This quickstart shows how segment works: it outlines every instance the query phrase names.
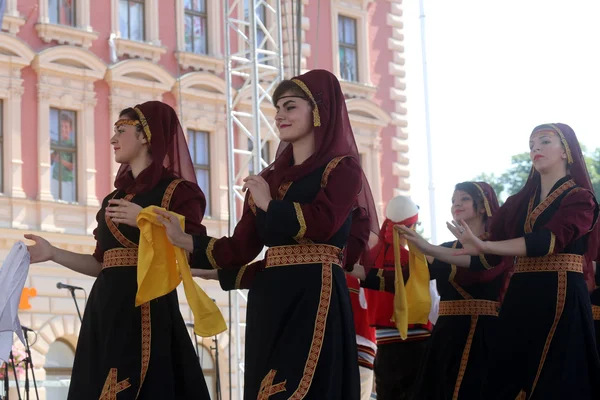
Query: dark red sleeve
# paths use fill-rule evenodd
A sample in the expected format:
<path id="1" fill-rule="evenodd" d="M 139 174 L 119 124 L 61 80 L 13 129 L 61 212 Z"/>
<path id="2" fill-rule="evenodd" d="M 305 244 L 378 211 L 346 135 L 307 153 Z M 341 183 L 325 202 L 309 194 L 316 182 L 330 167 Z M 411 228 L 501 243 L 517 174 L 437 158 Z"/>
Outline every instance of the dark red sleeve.
<path id="1" fill-rule="evenodd" d="M 101 212 L 108 206 L 108 200 L 114 197 L 116 190 L 105 197 L 101 203 L 101 207 L 96 216 L 97 226 L 93 232 L 94 239 L 96 240 L 96 246 L 94 251 L 93 256 L 99 263 L 103 263 L 104 249 L 99 245 L 98 236 L 97 238 L 98 231 L 98 227 L 101 222 L 101 219 L 104 214 Z"/>
<path id="2" fill-rule="evenodd" d="M 330 173 L 325 186 L 319 192 L 316 197 L 311 203 L 303 204 L 286 200 L 272 200 L 269 204 L 266 217 L 266 229 L 271 232 L 275 232 L 284 235 L 288 235 L 297 239 L 305 238 L 318 242 L 327 242 L 346 220 L 355 205 L 361 184 L 361 168 L 353 158 L 344 158 Z"/>
<path id="3" fill-rule="evenodd" d="M 97 237 L 98 227 L 96 227 L 93 232 L 94 239 L 96 240 L 96 246 L 94 251 L 93 256 L 99 263 L 103 263 L 103 259 L 104 251 L 100 246 Z M 97 224 L 97 226 L 100 222 L 101 209 L 97 214 L 96 216 Z"/>
<path id="4" fill-rule="evenodd" d="M 347 242 L 345 260 L 345 269 L 352 272 L 354 265 L 359 259 L 368 241 L 370 232 L 370 220 L 365 210 L 361 206 L 354 209 L 352 216 L 352 222 L 351 231 Z"/>
<path id="5" fill-rule="evenodd" d="M 213 269 L 238 269 L 242 266 L 252 262 L 264 247 L 264 245 L 258 233 L 256 225 L 256 217 L 252 211 L 248 204 L 248 194 L 244 204 L 244 210 L 242 216 L 235 229 L 232 237 L 223 237 L 219 239 L 204 235 L 193 235 L 194 245 L 194 249 L 190 263 L 192 268 Z"/>
<path id="6" fill-rule="evenodd" d="M 244 266 L 237 269 L 233 268 L 229 269 L 223 269 L 218 271 L 219 281 L 222 289 L 226 291 L 241 289 L 250 289 L 254 280 L 258 273 L 264 270 L 265 260 L 260 260 Z"/>
<path id="7" fill-rule="evenodd" d="M 562 252 L 569 244 L 587 234 L 588 234 L 594 225 L 598 206 L 594 197 L 590 191 L 581 189 L 573 189 L 561 202 L 559 207 L 550 220 L 543 228 L 530 233 L 525 234 L 525 239 L 527 251 L 527 255 L 531 257 L 537 257 Z"/>
<path id="8" fill-rule="evenodd" d="M 169 210 L 181 215 L 185 216 L 185 230 L 187 234 L 202 235 L 206 235 L 206 229 L 202 224 L 206 204 L 206 200 L 204 194 L 198 185 L 187 181 L 183 181 L 177 185 L 174 192 L 169 206 Z"/>

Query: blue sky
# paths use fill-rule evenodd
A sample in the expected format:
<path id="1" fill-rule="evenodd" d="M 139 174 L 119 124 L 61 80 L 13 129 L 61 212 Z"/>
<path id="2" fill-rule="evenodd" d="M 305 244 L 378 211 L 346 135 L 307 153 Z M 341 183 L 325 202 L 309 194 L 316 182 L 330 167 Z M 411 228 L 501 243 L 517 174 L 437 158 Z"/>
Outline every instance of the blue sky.
<path id="1" fill-rule="evenodd" d="M 580 141 L 590 149 L 600 147 L 600 1 L 592 0 L 506 0 L 493 2 L 477 0 L 424 0 L 428 70 L 430 118 L 434 160 L 433 166 L 437 221 L 437 243 L 452 239 L 444 224 L 450 219 L 449 206 L 454 184 L 474 177 L 482 172 L 501 174 L 509 167 L 511 155 L 527 151 L 529 135 L 533 127 L 544 122 L 563 122 L 573 127 Z M 405 28 L 405 41 L 412 197 L 421 206 L 421 220 L 427 234 L 431 237 L 429 210 L 429 190 L 420 37 L 419 0 L 403 1 Z"/>

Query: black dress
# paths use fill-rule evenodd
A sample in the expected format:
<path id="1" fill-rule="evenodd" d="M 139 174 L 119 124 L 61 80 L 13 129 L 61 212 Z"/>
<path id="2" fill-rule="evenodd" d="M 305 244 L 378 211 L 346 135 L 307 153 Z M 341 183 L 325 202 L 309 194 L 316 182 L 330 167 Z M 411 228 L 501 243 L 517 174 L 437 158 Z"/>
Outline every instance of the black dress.
<path id="1" fill-rule="evenodd" d="M 354 161 L 337 159 L 296 181 L 284 183 L 279 189 L 279 196 L 269 204 L 268 212 L 255 208 L 249 199 L 251 211 L 245 213 L 231 238 L 220 239 L 196 237 L 192 267 L 218 268 L 222 287 L 226 290 L 237 288 L 249 288 L 247 311 L 244 386 L 244 399 L 298 399 L 357 400 L 361 397 L 356 341 L 351 304 L 343 266 L 343 250 L 348 239 L 351 226 L 351 210 L 356 198 L 359 167 Z M 269 248 L 265 260 L 238 268 L 254 259 L 265 244 Z"/>
<path id="2" fill-rule="evenodd" d="M 179 308 L 178 297 L 175 291 L 135 308 L 135 299 L 137 288 L 137 246 L 139 239 L 139 229 L 121 224 L 117 226 L 104 215 L 109 199 L 126 198 L 144 208 L 151 205 L 159 205 L 190 218 L 198 216 L 194 211 L 197 207 L 199 188 L 193 184 L 180 180 L 164 179 L 150 192 L 133 196 L 117 190 L 105 198 L 98 216 L 98 228 L 95 234 L 98 244 L 96 253 L 103 256 L 103 268 L 95 282 L 86 306 L 76 351 L 68 400 L 189 399 L 210 399 L 204 377 Z"/>
<path id="3" fill-rule="evenodd" d="M 492 349 L 491 360 L 487 379 L 483 389 L 482 399 L 531 399 L 535 400 L 558 399 L 592 400 L 600 398 L 600 363 L 595 347 L 595 337 L 590 298 L 583 273 L 584 257 L 587 247 L 588 232 L 594 224 L 598 209 L 592 193 L 578 187 L 568 176 L 557 182 L 545 200 L 540 202 L 539 189 L 530 200 L 528 212 L 522 216 L 522 230 L 520 235 L 525 237 L 528 257 L 517 257 L 512 277 L 499 314 L 498 339 Z M 470 268 L 481 268 L 480 258 L 474 256 Z"/>
<path id="4" fill-rule="evenodd" d="M 416 386 L 413 399 L 417 400 L 475 399 L 479 397 L 489 361 L 489 352 L 494 340 L 494 333 L 497 328 L 497 318 L 499 305 L 497 301 L 504 277 L 503 273 L 488 282 L 477 282 L 467 285 L 456 283 L 455 278 L 457 272 L 471 273 L 467 271 L 457 271 L 457 267 L 436 259 L 429 267 L 431 279 L 435 279 L 440 299 L 439 317 L 434 327 L 430 341 L 430 346 L 421 366 L 418 382 Z M 450 248 L 462 248 L 461 243 L 455 242 L 442 243 L 442 246 Z"/>

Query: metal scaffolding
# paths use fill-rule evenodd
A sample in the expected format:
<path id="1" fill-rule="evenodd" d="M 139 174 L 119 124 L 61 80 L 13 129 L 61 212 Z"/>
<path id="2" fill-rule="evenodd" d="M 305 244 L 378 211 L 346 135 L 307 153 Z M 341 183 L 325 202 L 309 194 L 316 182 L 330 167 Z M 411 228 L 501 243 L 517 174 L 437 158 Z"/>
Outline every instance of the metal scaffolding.
<path id="1" fill-rule="evenodd" d="M 225 68 L 227 111 L 229 214 L 229 232 L 231 236 L 241 214 L 245 194 L 242 191 L 242 179 L 252 171 L 261 171 L 271 161 L 263 159 L 263 148 L 268 140 L 278 140 L 274 125 L 263 113 L 263 107 L 272 108 L 270 95 L 277 85 L 283 78 L 282 36 L 281 21 L 281 7 L 280 0 L 227 0 L 223 2 L 225 39 Z M 244 324 L 241 319 L 241 307 L 247 300 L 245 292 L 237 291 L 229 293 L 230 318 L 230 372 L 229 376 L 230 398 L 243 399 L 243 384 L 244 356 L 242 350 Z M 231 362 L 235 362 L 234 369 Z"/>

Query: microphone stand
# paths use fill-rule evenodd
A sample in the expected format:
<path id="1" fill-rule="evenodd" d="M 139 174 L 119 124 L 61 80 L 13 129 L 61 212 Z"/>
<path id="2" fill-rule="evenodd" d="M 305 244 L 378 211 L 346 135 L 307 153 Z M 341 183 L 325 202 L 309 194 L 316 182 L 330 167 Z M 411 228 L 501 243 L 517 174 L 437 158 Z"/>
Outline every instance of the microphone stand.
<path id="1" fill-rule="evenodd" d="M 31 371 L 36 395 L 36 399 L 39 400 L 39 396 L 36 379 L 35 377 L 34 366 L 31 353 L 30 346 L 28 338 L 28 332 L 23 328 L 26 347 L 26 352 L 27 356 L 25 360 L 25 371 L 26 375 L 25 384 L 25 390 L 26 400 L 30 400 L 29 385 L 29 380 L 28 365 L 31 369 Z"/>
<path id="2" fill-rule="evenodd" d="M 5 362 L 4 365 L 4 379 L 3 377 L 4 383 L 4 400 L 8 400 L 8 399 L 9 393 L 8 395 L 9 389 L 9 379 L 8 377 L 9 373 L 8 366 L 8 362 Z"/>
<path id="3" fill-rule="evenodd" d="M 18 396 L 18 400 L 22 400 L 16 369 L 13 352 L 11 351 L 9 356 L 13 370 L 14 377 Z M 4 378 L 7 383 L 7 387 L 6 389 L 7 393 L 6 397 L 8 400 L 8 378 Z M 8 368 L 7 366 L 7 370 L 8 372 Z"/>
<path id="4" fill-rule="evenodd" d="M 74 291 L 76 289 L 71 288 L 67 288 L 70 292 L 76 307 L 80 322 L 82 322 L 82 317 L 78 304 Z"/>
<path id="5" fill-rule="evenodd" d="M 220 377 L 219 356 L 218 337 L 216 334 L 214 337 L 213 343 L 214 341 L 215 361 L 216 383 L 216 394 L 217 400 L 221 400 L 222 398 L 221 387 Z"/>

